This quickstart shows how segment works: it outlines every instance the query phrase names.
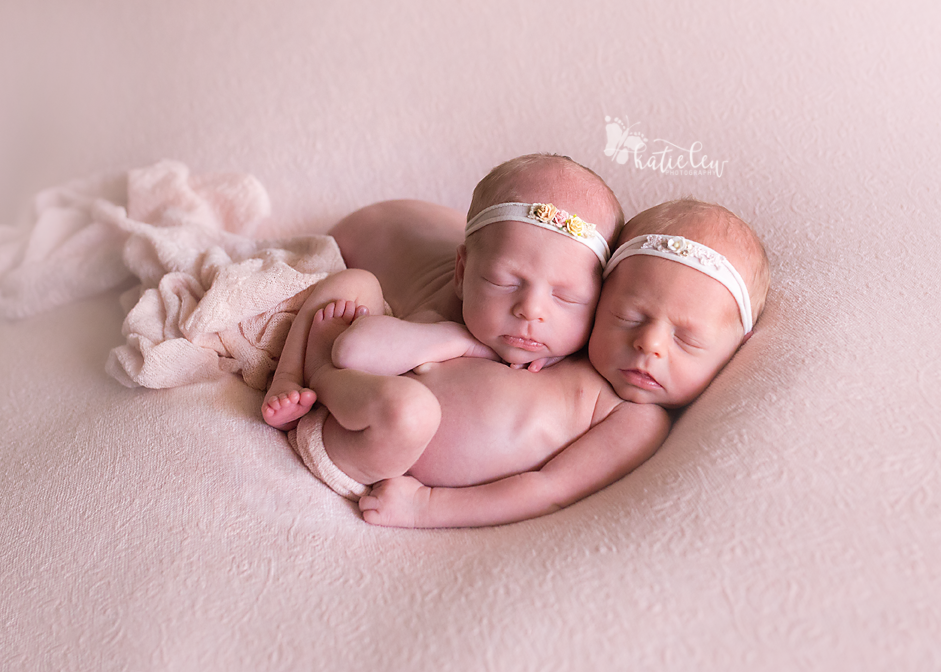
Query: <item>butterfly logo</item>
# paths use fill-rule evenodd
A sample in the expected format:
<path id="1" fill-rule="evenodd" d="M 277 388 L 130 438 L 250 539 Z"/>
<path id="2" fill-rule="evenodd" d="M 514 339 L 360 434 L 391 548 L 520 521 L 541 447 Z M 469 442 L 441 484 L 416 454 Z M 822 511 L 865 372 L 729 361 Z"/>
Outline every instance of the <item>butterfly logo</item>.
<path id="1" fill-rule="evenodd" d="M 647 139 L 640 131 L 632 131 L 640 122 L 628 125 L 629 119 L 625 116 L 624 121 L 617 117 L 613 118 L 605 116 L 607 139 L 604 154 L 621 165 L 627 162 L 631 154 L 643 151 L 647 145 Z"/>

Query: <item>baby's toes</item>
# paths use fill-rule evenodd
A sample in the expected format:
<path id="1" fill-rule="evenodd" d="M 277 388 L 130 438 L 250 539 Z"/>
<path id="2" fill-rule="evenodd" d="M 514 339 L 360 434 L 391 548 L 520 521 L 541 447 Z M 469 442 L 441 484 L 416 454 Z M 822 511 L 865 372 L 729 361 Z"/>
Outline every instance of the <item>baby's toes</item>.
<path id="1" fill-rule="evenodd" d="M 291 403 L 289 396 L 289 393 L 283 393 L 272 399 L 272 407 L 278 410 L 290 405 Z"/>
<path id="2" fill-rule="evenodd" d="M 348 322 L 352 322 L 355 317 L 356 313 L 356 305 L 354 301 L 344 301 L 343 310 L 342 316 L 344 320 Z"/>
<path id="3" fill-rule="evenodd" d="M 322 308 L 324 315 L 324 319 L 333 319 L 338 313 L 338 302 L 331 302 Z"/>

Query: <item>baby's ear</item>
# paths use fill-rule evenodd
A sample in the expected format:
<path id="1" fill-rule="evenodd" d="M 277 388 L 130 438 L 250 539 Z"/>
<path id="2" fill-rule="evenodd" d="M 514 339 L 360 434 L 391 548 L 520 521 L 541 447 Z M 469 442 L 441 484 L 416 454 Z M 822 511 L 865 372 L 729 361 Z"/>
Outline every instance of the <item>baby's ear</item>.
<path id="1" fill-rule="evenodd" d="M 457 247 L 456 257 L 454 279 L 455 287 L 455 291 L 458 299 L 463 300 L 463 285 L 466 266 L 466 260 L 467 252 L 465 243 Z"/>

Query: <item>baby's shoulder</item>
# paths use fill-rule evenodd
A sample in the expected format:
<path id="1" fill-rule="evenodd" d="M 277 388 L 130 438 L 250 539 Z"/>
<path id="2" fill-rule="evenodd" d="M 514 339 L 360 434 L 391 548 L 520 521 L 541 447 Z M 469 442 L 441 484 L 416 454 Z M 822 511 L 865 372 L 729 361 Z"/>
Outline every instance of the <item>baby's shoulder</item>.
<path id="1" fill-rule="evenodd" d="M 599 374 L 595 372 L 596 377 L 600 380 L 600 388 L 592 425 L 604 422 L 629 426 L 632 432 L 648 430 L 652 433 L 659 433 L 668 431 L 672 423 L 672 418 L 668 411 L 656 404 L 640 404 L 625 400 L 618 396 L 609 383 Z"/>
<path id="2" fill-rule="evenodd" d="M 600 418 L 598 422 L 622 431 L 628 431 L 633 435 L 639 437 L 659 437 L 659 441 L 664 440 L 672 425 L 672 419 L 668 411 L 656 404 L 640 404 L 624 400 L 615 395 L 615 400 L 606 415 Z"/>
<path id="3" fill-rule="evenodd" d="M 592 425 L 600 418 L 607 416 L 622 400 L 618 397 L 608 382 L 596 370 L 589 361 L 587 356 L 580 353 L 571 356 L 547 370 L 556 370 L 560 378 L 559 384 L 567 389 L 574 391 L 577 396 L 583 399 L 591 399 L 594 406 Z"/>
<path id="4" fill-rule="evenodd" d="M 594 368 L 585 354 L 577 353 L 567 357 L 557 364 L 543 369 L 543 371 L 554 371 L 562 380 L 563 384 L 579 388 L 586 393 L 595 393 L 603 395 L 610 391 L 613 395 L 613 391 L 607 382 Z"/>

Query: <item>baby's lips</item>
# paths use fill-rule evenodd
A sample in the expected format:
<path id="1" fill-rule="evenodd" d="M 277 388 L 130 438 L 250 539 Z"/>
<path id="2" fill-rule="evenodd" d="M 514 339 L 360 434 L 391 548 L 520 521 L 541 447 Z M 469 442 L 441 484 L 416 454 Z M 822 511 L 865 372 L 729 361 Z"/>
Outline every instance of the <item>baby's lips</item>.
<path id="1" fill-rule="evenodd" d="M 645 371 L 638 369 L 621 370 L 622 375 L 628 383 L 640 388 L 651 390 L 663 388 L 655 378 Z"/>
<path id="2" fill-rule="evenodd" d="M 537 352 L 546 348 L 543 343 L 519 336 L 505 335 L 500 338 L 509 346 L 531 352 Z"/>

